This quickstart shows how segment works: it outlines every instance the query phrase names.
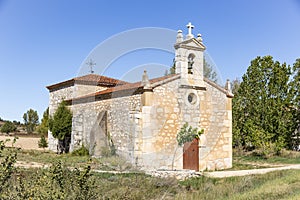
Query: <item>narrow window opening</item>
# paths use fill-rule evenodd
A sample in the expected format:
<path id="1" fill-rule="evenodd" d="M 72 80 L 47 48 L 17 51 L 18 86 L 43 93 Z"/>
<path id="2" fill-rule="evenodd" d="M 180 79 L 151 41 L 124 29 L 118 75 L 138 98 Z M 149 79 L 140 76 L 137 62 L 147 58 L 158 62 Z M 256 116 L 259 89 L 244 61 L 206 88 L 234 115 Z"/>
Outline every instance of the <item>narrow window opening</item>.
<path id="1" fill-rule="evenodd" d="M 188 74 L 193 74 L 193 67 L 195 55 L 193 54 L 189 54 L 188 59 Z"/>

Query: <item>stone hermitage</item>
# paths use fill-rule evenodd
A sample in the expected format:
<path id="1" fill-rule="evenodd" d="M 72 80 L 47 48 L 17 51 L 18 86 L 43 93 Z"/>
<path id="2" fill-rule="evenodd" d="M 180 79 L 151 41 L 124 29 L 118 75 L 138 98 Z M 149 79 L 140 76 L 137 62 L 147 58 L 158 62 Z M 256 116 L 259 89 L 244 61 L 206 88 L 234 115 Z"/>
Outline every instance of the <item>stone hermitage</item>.
<path id="1" fill-rule="evenodd" d="M 200 138 L 198 146 L 198 157 L 194 160 L 197 164 L 197 170 L 218 170 L 232 167 L 232 101 L 233 95 L 230 90 L 230 84 L 228 80 L 225 88 L 203 77 L 203 53 L 206 48 L 203 44 L 201 34 L 194 38 L 192 31 L 193 25 L 188 23 L 188 34 L 184 37 L 181 30 L 178 31 L 175 46 L 175 74 L 165 76 L 149 80 L 146 70 L 141 76 L 141 82 L 131 83 L 99 75 L 93 73 L 48 86 L 47 87 L 50 93 L 49 108 L 50 116 L 54 113 L 60 102 L 66 100 L 73 114 L 70 152 L 84 145 L 89 148 L 90 153 L 94 156 L 99 157 L 104 147 L 108 148 L 113 144 L 118 155 L 124 157 L 130 164 L 145 170 L 156 170 L 160 169 L 173 170 L 182 170 L 184 159 L 183 147 L 178 146 L 176 139 L 177 133 L 186 122 L 193 127 L 204 129 L 204 134 Z M 57 141 L 49 131 L 48 135 L 49 149 L 53 151 L 57 151 Z"/>

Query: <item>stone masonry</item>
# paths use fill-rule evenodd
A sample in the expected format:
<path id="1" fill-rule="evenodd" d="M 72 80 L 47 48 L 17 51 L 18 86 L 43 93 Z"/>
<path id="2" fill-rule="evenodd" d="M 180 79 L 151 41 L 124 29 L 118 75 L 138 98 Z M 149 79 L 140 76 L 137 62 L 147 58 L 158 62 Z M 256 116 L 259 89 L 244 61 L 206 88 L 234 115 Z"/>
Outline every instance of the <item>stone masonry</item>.
<path id="1" fill-rule="evenodd" d="M 101 157 L 105 149 L 114 146 L 118 155 L 124 157 L 130 164 L 145 170 L 183 170 L 183 148 L 177 144 L 176 137 L 181 127 L 187 122 L 190 126 L 205 130 L 199 141 L 199 157 L 197 161 L 199 165 L 199 170 L 212 170 L 223 169 L 232 167 L 232 107 L 231 102 L 232 96 L 228 81 L 226 89 L 203 77 L 203 52 L 205 48 L 200 35 L 195 39 L 191 33 L 191 27 L 185 40 L 182 31 L 178 31 L 175 47 L 176 51 L 175 58 L 176 74 L 149 80 L 146 71 L 142 77 L 142 82 L 128 83 L 114 79 L 93 74 L 75 78 L 71 80 L 48 86 L 50 93 L 49 111 L 52 116 L 61 100 L 66 100 L 73 113 L 71 144 L 71 152 L 83 145 L 88 148 L 91 154 L 97 157 Z M 49 150 L 57 151 L 57 142 L 49 131 Z"/>

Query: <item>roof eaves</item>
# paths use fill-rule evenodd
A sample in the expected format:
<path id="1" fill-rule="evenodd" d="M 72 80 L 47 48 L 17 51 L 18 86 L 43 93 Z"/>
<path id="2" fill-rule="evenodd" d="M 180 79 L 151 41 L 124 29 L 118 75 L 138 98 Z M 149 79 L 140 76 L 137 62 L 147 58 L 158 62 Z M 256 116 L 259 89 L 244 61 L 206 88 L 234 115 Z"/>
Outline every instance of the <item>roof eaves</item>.
<path id="1" fill-rule="evenodd" d="M 110 98 L 114 98 L 124 96 L 132 95 L 141 93 L 145 90 L 144 89 L 141 82 L 137 82 L 133 83 L 130 83 L 113 87 L 94 93 L 79 97 L 72 99 L 67 100 L 68 103 L 76 103 L 76 104 L 80 103 L 106 99 Z M 162 85 L 177 79 L 181 76 L 177 74 L 173 74 L 171 75 L 170 75 L 149 80 L 152 88 Z"/>
<path id="2" fill-rule="evenodd" d="M 153 88 L 154 88 L 164 84 L 168 83 L 172 81 L 180 78 L 180 75 L 178 74 L 176 74 L 169 77 L 165 77 L 167 78 L 160 80 L 156 82 L 151 83 L 152 89 Z M 149 81 L 151 82 L 151 80 Z"/>
<path id="3" fill-rule="evenodd" d="M 49 91 L 53 91 L 62 87 L 71 86 L 73 86 L 75 82 L 75 80 L 73 79 L 69 79 L 69 80 L 54 84 L 47 86 L 46 87 Z"/>

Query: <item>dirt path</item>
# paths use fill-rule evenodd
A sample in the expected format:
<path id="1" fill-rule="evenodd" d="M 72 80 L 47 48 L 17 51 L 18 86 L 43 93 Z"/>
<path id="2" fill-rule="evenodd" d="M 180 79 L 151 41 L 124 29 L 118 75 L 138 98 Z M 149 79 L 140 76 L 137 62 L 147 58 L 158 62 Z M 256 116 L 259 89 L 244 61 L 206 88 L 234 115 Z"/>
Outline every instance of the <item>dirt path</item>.
<path id="1" fill-rule="evenodd" d="M 297 164 L 293 165 L 288 165 L 280 167 L 267 168 L 257 169 L 247 170 L 229 171 L 222 171 L 208 172 L 204 172 L 203 175 L 209 177 L 220 178 L 238 176 L 243 176 L 255 174 L 263 174 L 274 171 L 283 170 L 296 169 L 300 169 L 300 164 Z"/>
<path id="2" fill-rule="evenodd" d="M 227 171 L 222 171 L 208 172 L 204 172 L 202 175 L 209 177 L 216 178 L 221 178 L 239 176 L 243 176 L 259 174 L 263 174 L 274 171 L 285 170 L 296 169 L 300 169 L 300 164 L 294 164 L 296 165 L 291 165 L 279 167 L 268 168 L 258 169 L 247 170 Z M 29 168 L 48 168 L 52 165 L 50 164 L 44 164 L 35 162 L 31 162 L 17 161 L 16 166 L 16 167 Z M 131 173 L 127 171 L 114 171 L 96 170 L 92 170 L 93 172 L 102 173 L 110 173 L 114 174 L 125 173 Z M 198 174 L 200 173 L 195 173 Z"/>
<path id="3" fill-rule="evenodd" d="M 50 164 L 46 164 L 35 162 L 31 162 L 17 161 L 15 164 L 16 167 L 27 168 L 48 168 L 52 165 Z"/>

